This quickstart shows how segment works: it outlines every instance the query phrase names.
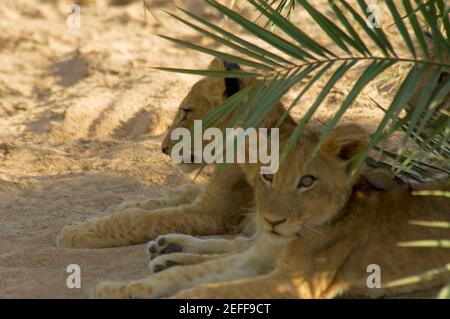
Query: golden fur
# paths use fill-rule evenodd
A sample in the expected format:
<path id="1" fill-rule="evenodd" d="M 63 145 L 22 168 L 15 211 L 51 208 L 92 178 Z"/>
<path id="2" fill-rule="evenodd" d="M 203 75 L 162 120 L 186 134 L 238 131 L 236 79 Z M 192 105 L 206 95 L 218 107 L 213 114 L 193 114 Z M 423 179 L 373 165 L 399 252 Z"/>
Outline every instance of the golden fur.
<path id="1" fill-rule="evenodd" d="M 450 212 L 450 200 L 443 197 L 413 195 L 411 190 L 450 190 L 450 179 L 418 185 L 392 185 L 382 190 L 376 188 L 361 175 L 351 175 L 353 164 L 352 157 L 367 143 L 368 133 L 357 125 L 347 125 L 336 128 L 314 158 L 306 165 L 307 161 L 317 144 L 320 131 L 310 127 L 297 142 L 294 148 L 281 163 L 279 171 L 273 176 L 260 176 L 258 164 L 248 164 L 243 166 L 250 183 L 254 188 L 259 222 L 262 232 L 250 247 L 241 252 L 195 265 L 174 267 L 143 279 L 127 282 L 105 282 L 98 285 L 91 294 L 95 298 L 156 298 L 172 296 L 179 298 L 332 298 L 342 294 L 373 297 L 386 296 L 442 285 L 450 280 L 448 275 L 424 283 L 397 288 L 390 288 L 386 286 L 389 281 L 416 274 L 444 265 L 450 261 L 450 250 L 443 248 L 415 248 L 399 247 L 398 242 L 425 239 L 449 239 L 448 230 L 410 225 L 410 220 L 423 220 L 434 221 L 447 220 Z M 367 266 L 379 265 L 381 272 L 381 288 L 368 288 L 366 283 L 369 275 Z"/>

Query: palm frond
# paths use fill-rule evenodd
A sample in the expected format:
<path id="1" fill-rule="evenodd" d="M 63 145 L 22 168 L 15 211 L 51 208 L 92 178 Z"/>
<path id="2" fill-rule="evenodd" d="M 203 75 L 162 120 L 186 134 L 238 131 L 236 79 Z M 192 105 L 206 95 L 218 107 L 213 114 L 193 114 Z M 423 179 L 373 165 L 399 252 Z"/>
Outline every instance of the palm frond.
<path id="1" fill-rule="evenodd" d="M 392 42 L 385 27 L 371 28 L 367 22 L 369 14 L 367 3 L 363 0 L 356 0 L 356 6 L 345 0 L 328 1 L 328 12 L 334 12 L 335 18 L 330 17 L 308 0 L 284 1 L 247 0 L 257 12 L 268 19 L 278 32 L 268 30 L 215 0 L 205 0 L 206 3 L 252 35 L 265 42 L 271 49 L 264 48 L 249 40 L 225 30 L 183 9 L 190 21 L 175 13 L 171 15 L 196 31 L 228 49 L 228 53 L 202 47 L 187 41 L 164 37 L 178 44 L 210 55 L 246 65 L 251 69 L 239 76 L 255 76 L 265 81 L 264 89 L 258 96 L 249 91 L 250 97 L 244 104 L 252 101 L 251 113 L 246 113 L 245 126 L 256 126 L 291 88 L 308 76 L 310 79 L 291 103 L 288 109 L 293 109 L 299 104 L 315 82 L 326 83 L 318 94 L 295 129 L 283 154 L 288 152 L 307 124 L 336 84 L 357 66 L 364 66 L 361 76 L 355 81 L 336 112 L 327 125 L 319 143 L 319 147 L 338 123 L 362 91 L 376 78 L 395 65 L 404 64 L 409 68 L 408 74 L 401 82 L 397 91 L 383 117 L 372 135 L 367 148 L 358 155 L 357 161 L 360 165 L 367 159 L 369 152 L 381 142 L 386 140 L 396 131 L 403 131 L 404 137 L 394 160 L 400 163 L 396 166 L 399 171 L 415 169 L 419 180 L 426 175 L 428 167 L 415 164 L 424 153 L 433 154 L 448 163 L 450 126 L 448 113 L 442 112 L 440 105 L 450 93 L 450 81 L 438 83 L 440 72 L 450 70 L 450 52 L 448 10 L 443 0 L 414 1 L 410 0 L 395 1 L 387 0 L 385 4 L 391 20 L 401 36 L 403 43 Z M 289 18 L 295 6 L 295 11 L 304 10 L 333 45 L 333 48 L 307 33 L 303 26 L 290 23 Z M 401 119 L 400 114 L 405 109 L 412 91 L 422 89 L 418 101 L 407 115 Z M 167 68 L 163 70 L 231 77 L 232 73 L 222 72 L 214 74 L 203 70 L 186 70 Z M 428 41 L 418 21 L 425 21 L 432 38 Z M 417 147 L 415 152 L 407 153 L 406 146 L 412 140 Z M 428 76 L 424 88 L 417 87 Z M 432 46 L 437 54 L 429 53 Z M 217 115 L 217 123 L 224 119 Z M 432 76 L 427 75 L 430 68 Z"/>

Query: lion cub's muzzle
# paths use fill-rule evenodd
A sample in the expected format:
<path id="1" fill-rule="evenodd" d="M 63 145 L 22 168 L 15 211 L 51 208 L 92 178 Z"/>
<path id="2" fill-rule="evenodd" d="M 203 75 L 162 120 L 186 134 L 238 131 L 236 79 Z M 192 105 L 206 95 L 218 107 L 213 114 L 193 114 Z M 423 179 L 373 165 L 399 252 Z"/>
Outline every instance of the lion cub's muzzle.
<path id="1" fill-rule="evenodd" d="M 281 218 L 277 219 L 273 218 L 269 218 L 266 216 L 263 217 L 264 222 L 263 229 L 270 233 L 271 233 L 278 236 L 284 236 L 277 231 L 277 226 L 278 226 L 286 222 L 287 220 L 287 218 Z"/>

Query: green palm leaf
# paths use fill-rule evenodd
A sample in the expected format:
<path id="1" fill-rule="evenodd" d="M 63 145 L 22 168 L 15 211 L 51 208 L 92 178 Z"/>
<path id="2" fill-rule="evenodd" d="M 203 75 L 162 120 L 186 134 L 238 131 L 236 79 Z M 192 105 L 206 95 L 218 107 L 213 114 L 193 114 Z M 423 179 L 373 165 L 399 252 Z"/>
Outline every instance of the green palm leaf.
<path id="1" fill-rule="evenodd" d="M 171 68 L 159 68 L 163 70 L 217 76 L 254 76 L 263 80 L 264 86 L 256 90 L 248 90 L 249 99 L 235 101 L 243 104 L 251 112 L 241 112 L 235 116 L 234 122 L 242 121 L 245 126 L 256 126 L 275 107 L 278 102 L 293 86 L 306 78 L 310 78 L 289 106 L 290 110 L 299 105 L 314 83 L 320 82 L 325 84 L 295 129 L 283 154 L 288 151 L 338 81 L 361 63 L 366 63 L 365 69 L 359 79 L 349 89 L 349 93 L 327 125 L 319 143 L 319 147 L 331 131 L 339 122 L 361 92 L 378 76 L 385 73 L 390 66 L 405 64 L 409 67 L 408 75 L 401 81 L 397 92 L 371 137 L 368 147 L 358 155 L 357 160 L 360 165 L 367 159 L 370 151 L 397 131 L 402 131 L 404 135 L 399 152 L 390 158 L 398 170 L 408 171 L 407 175 L 418 179 L 431 177 L 438 170 L 423 164 L 419 160 L 425 152 L 447 163 L 450 153 L 448 142 L 450 133 L 448 113 L 443 113 L 440 106 L 450 92 L 450 81 L 437 83 L 440 72 L 450 70 L 450 62 L 443 57 L 450 57 L 448 9 L 443 0 L 414 1 L 410 0 L 395 1 L 389 0 L 385 4 L 393 26 L 397 29 L 404 43 L 396 43 L 390 39 L 383 25 L 379 28 L 370 28 L 367 23 L 368 16 L 367 3 L 363 0 L 356 0 L 356 6 L 344 0 L 328 1 L 329 11 L 336 15 L 332 19 L 324 10 L 317 8 L 312 1 L 302 0 L 292 1 L 284 0 L 276 1 L 252 0 L 248 1 L 260 15 L 266 17 L 277 32 L 261 26 L 215 0 L 205 0 L 206 3 L 254 36 L 268 44 L 270 48 L 263 48 L 247 38 L 245 39 L 185 10 L 181 10 L 190 20 L 175 14 L 170 14 L 176 19 L 229 50 L 225 52 L 202 47 L 187 41 L 164 37 L 178 44 L 200 52 L 248 66 L 252 70 L 231 73 Z M 288 19 L 294 8 L 305 11 L 337 49 L 328 46 L 305 32 L 301 25 L 295 25 Z M 431 67 L 433 75 L 428 79 L 416 104 L 406 116 L 400 117 L 401 111 L 405 109 L 410 95 Z M 433 37 L 431 44 L 427 42 L 419 22 L 424 20 Z M 225 119 L 223 113 L 218 113 L 210 119 L 211 125 Z M 416 143 L 416 151 L 406 153 L 406 146 L 409 141 Z M 408 54 L 400 53 L 398 46 L 406 47 Z M 434 46 L 438 54 L 432 57 L 429 50 Z M 232 107 L 226 100 L 219 108 Z M 382 165 L 378 161 L 370 160 L 375 165 Z M 440 170 L 448 172 L 446 165 Z M 245 105 L 251 102 L 253 107 Z M 278 124 L 286 118 L 286 114 Z M 245 120 L 238 117 L 245 116 Z"/>

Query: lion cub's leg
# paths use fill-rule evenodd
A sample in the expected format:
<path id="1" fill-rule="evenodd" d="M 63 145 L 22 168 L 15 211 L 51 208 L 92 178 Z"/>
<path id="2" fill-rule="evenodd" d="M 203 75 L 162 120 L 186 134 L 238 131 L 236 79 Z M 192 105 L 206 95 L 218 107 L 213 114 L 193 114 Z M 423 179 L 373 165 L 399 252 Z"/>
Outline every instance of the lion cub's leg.
<path id="1" fill-rule="evenodd" d="M 137 208 L 133 208 L 113 213 L 112 215 L 97 219 L 88 221 L 79 225 L 64 227 L 58 239 L 59 244 L 70 247 L 87 247 L 92 248 L 109 247 L 143 243 L 148 241 L 161 234 L 170 233 L 178 233 L 205 236 L 231 233 L 236 231 L 242 215 L 253 206 L 253 192 L 251 188 L 243 179 L 243 173 L 237 165 L 232 164 L 226 168 L 220 177 L 207 185 L 204 191 L 191 203 L 173 207 L 167 207 L 150 211 Z"/>
<path id="2" fill-rule="evenodd" d="M 365 283 L 367 274 L 365 264 L 359 256 L 353 253 L 353 245 L 349 245 L 353 242 L 354 237 L 344 238 L 339 240 L 325 239 L 323 249 L 311 249 L 311 238 L 303 237 L 287 244 L 284 248 L 273 271 L 250 278 L 245 278 L 219 283 L 203 283 L 198 286 L 176 293 L 173 298 L 333 298 L 348 290 L 354 283 Z M 358 267 L 354 266 L 353 260 L 358 261 Z"/>
<path id="3" fill-rule="evenodd" d="M 333 281 L 333 278 L 327 278 L 326 274 L 310 277 L 303 277 L 299 274 L 295 274 L 291 272 L 279 269 L 276 269 L 268 274 L 254 277 L 230 281 L 222 283 L 204 284 L 188 289 L 183 290 L 170 297 L 176 299 L 190 299 L 194 298 L 203 299 L 210 299 L 214 298 L 221 299 L 236 299 L 240 298 L 247 299 L 264 299 L 287 298 L 294 298 L 309 299 L 313 298 L 324 299 L 329 299 L 334 298 L 349 288 L 349 284 L 341 280 Z"/>
<path id="4" fill-rule="evenodd" d="M 250 245 L 252 239 L 247 237 L 238 236 L 232 239 L 218 238 L 200 238 L 188 235 L 178 234 L 168 234 L 157 237 L 155 240 L 148 242 L 147 250 L 150 256 L 150 263 L 149 268 L 155 273 L 176 265 L 182 265 L 193 264 L 221 257 L 225 254 L 233 252 L 237 253 Z"/>
<path id="5" fill-rule="evenodd" d="M 155 198 L 151 198 L 147 200 L 141 201 L 132 201 L 124 202 L 117 207 L 116 211 L 122 211 L 131 208 L 139 208 L 147 210 L 152 210 L 165 207 L 172 206 L 176 206 L 193 202 L 195 199 L 201 192 L 204 188 L 204 185 L 196 184 L 187 184 L 176 188 L 169 191 L 161 197 Z"/>
<path id="6" fill-rule="evenodd" d="M 164 208 L 151 211 L 135 208 L 114 213 L 108 216 L 101 218 L 92 219 L 80 224 L 71 226 L 67 226 L 63 228 L 57 240 L 60 245 L 68 247 L 76 247 L 95 248 L 110 247 L 144 243 L 162 233 L 185 233 L 197 235 L 209 235 L 223 233 L 226 227 L 218 217 L 205 210 L 205 208 L 195 202 L 191 204 Z"/>
<path id="7" fill-rule="evenodd" d="M 195 265 L 179 266 L 173 267 L 140 280 L 125 282 L 108 282 L 100 283 L 92 292 L 91 297 L 96 298 L 160 298 L 170 296 L 181 290 L 193 287 L 203 283 L 222 282 L 237 279 L 251 277 L 270 272 L 275 266 L 280 247 L 264 242 L 259 241 L 243 252 L 212 260 Z"/>
<path id="8" fill-rule="evenodd" d="M 240 236 L 230 239 L 216 237 L 206 238 L 201 238 L 189 235 L 181 234 L 168 234 L 159 236 L 154 240 L 150 241 L 148 244 L 148 253 L 150 254 L 150 258 L 154 258 L 160 255 L 169 253 L 180 252 L 202 254 L 216 254 L 232 252 L 236 252 L 242 248 L 247 247 L 251 239 L 247 237 Z"/>
<path id="9" fill-rule="evenodd" d="M 152 259 L 149 264 L 149 268 L 152 273 L 156 273 L 178 265 L 192 265 L 215 259 L 222 258 L 230 254 L 225 253 L 223 254 L 206 254 L 184 253 L 172 253 L 158 256 Z"/>
<path id="10" fill-rule="evenodd" d="M 224 282 L 222 283 L 204 284 L 188 289 L 183 290 L 170 297 L 173 299 L 191 299 L 195 298 L 202 299 L 236 299 L 240 298 L 251 299 L 264 299 L 287 298 L 294 298 L 298 297 L 293 284 L 292 283 L 292 278 L 287 277 L 286 275 L 278 270 L 275 270 L 270 273 L 252 278 L 247 278 Z"/>
<path id="11" fill-rule="evenodd" d="M 318 271 L 311 270 L 306 272 L 297 270 L 302 268 L 302 266 L 281 261 L 277 268 L 268 274 L 260 275 L 253 278 L 247 278 L 219 283 L 208 283 L 178 292 L 171 298 L 203 298 L 207 299 L 212 298 L 228 298 L 235 299 L 240 298 L 251 299 L 274 298 L 294 298 L 309 299 L 313 298 L 324 299 L 330 299 L 338 296 L 349 289 L 351 282 L 331 269 L 328 270 L 320 269 L 320 265 L 313 262 L 310 264 L 317 266 Z M 307 264 L 311 260 L 306 260 Z"/>

